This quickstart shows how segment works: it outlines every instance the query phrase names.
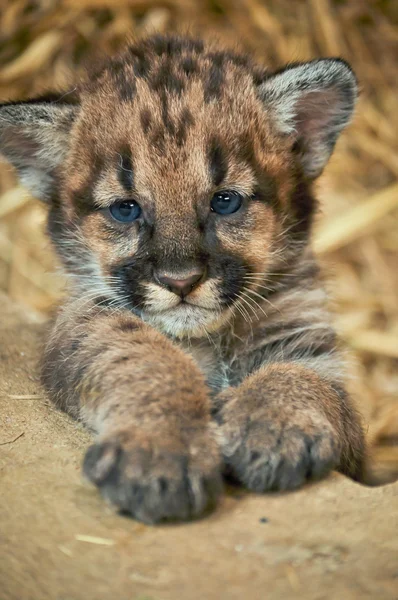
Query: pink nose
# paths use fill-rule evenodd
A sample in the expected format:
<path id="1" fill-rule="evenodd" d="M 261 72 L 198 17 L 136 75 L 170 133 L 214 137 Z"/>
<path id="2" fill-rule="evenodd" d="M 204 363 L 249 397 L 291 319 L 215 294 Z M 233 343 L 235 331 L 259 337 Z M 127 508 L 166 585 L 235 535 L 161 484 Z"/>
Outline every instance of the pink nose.
<path id="1" fill-rule="evenodd" d="M 184 273 L 185 277 L 180 279 L 181 278 L 173 278 L 164 273 L 159 273 L 155 275 L 157 282 L 164 287 L 168 288 L 169 290 L 178 295 L 183 297 L 189 294 L 199 283 L 203 279 L 204 275 L 204 270 L 196 270 L 189 273 Z"/>

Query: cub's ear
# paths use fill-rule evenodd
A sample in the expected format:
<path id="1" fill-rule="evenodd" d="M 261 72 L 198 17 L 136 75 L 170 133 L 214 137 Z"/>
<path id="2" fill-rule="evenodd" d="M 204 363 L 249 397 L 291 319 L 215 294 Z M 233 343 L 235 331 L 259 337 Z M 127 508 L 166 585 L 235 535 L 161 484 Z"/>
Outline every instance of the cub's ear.
<path id="1" fill-rule="evenodd" d="M 332 152 L 339 134 L 351 119 L 357 96 L 357 84 L 355 76 L 349 65 L 341 59 L 329 58 L 291 65 L 281 71 L 271 75 L 259 84 L 259 92 L 277 127 L 281 133 L 292 135 L 295 140 L 295 147 L 306 176 L 312 179 L 320 175 Z"/>
<path id="2" fill-rule="evenodd" d="M 64 158 L 68 148 L 70 130 L 78 109 L 77 103 L 66 102 L 61 98 L 48 100 L 44 98 L 18 103 L 8 103 L 0 105 L 0 155 L 4 156 L 17 170 L 21 183 L 26 186 L 33 195 L 42 200 L 47 200 L 51 198 L 55 184 L 55 170 Z"/>

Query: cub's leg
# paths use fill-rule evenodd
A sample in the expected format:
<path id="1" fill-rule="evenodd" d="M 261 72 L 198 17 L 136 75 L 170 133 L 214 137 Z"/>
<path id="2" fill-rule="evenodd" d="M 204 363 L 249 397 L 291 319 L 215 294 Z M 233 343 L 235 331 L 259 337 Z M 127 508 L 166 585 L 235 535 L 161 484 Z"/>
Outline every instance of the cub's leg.
<path id="1" fill-rule="evenodd" d="M 354 478 L 360 478 L 364 451 L 364 440 L 359 418 L 348 397 L 340 386 L 334 385 L 304 365 L 293 363 L 276 363 L 261 367 L 258 371 L 246 378 L 239 387 L 227 389 L 218 395 L 216 400 L 218 407 L 217 419 L 220 424 L 224 460 L 231 473 L 249 488 L 256 491 L 292 489 L 298 487 L 307 479 L 317 479 L 336 468 Z"/>
<path id="2" fill-rule="evenodd" d="M 162 519 L 186 519 L 198 515 L 215 502 L 221 488 L 219 448 L 213 438 L 207 389 L 201 373 L 193 361 L 161 334 L 130 314 L 116 313 L 94 307 L 87 313 L 76 317 L 76 306 L 66 308 L 58 319 L 46 350 L 43 371 L 43 382 L 51 397 L 57 405 L 85 423 L 98 433 L 95 444 L 89 448 L 84 460 L 84 473 L 99 489 L 102 495 L 123 510 L 146 522 L 156 522 Z"/>

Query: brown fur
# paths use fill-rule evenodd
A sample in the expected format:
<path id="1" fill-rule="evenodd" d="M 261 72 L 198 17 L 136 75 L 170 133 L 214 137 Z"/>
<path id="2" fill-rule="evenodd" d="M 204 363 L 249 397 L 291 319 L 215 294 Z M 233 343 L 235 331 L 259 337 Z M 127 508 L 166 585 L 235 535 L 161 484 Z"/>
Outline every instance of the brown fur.
<path id="1" fill-rule="evenodd" d="M 332 136 L 312 142 L 319 155 L 314 159 L 308 140 L 280 130 L 268 88 L 270 76 L 240 56 L 205 47 L 202 43 L 174 38 L 152 38 L 128 49 L 124 55 L 111 61 L 78 91 L 78 100 L 65 154 L 52 176 L 56 182 L 51 199 L 49 232 L 71 278 L 70 297 L 59 314 L 44 354 L 43 382 L 54 402 L 99 433 L 95 445 L 89 450 L 84 463 L 85 473 L 113 503 L 145 522 L 196 516 L 213 504 L 220 492 L 222 460 L 232 475 L 255 491 L 293 488 L 334 468 L 359 478 L 364 450 L 360 419 L 344 391 L 341 356 L 325 307 L 326 300 L 308 244 L 315 203 L 311 177 L 334 144 Z M 181 280 L 196 268 L 205 275 L 184 301 L 159 283 L 157 272 Z M 222 216 L 210 211 L 210 199 L 219 190 L 235 190 L 244 197 L 241 210 Z M 110 218 L 109 207 L 122 199 L 132 199 L 140 204 L 144 216 L 128 224 Z M 302 135 L 313 135 L 313 123 Z"/>

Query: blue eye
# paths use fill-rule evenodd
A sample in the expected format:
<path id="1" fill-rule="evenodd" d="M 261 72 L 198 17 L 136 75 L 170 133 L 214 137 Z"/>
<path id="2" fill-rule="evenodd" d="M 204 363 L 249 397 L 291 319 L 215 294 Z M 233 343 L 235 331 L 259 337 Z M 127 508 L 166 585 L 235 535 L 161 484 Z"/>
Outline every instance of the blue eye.
<path id="1" fill-rule="evenodd" d="M 231 214 L 239 210 L 243 202 L 243 198 L 241 194 L 235 191 L 222 191 L 215 193 L 211 201 L 211 210 L 221 215 L 226 215 Z"/>
<path id="2" fill-rule="evenodd" d="M 124 201 L 117 202 L 110 206 L 109 210 L 113 218 L 118 221 L 126 223 L 134 221 L 140 217 L 141 213 L 141 208 L 138 203 L 132 200 L 126 200 Z"/>

